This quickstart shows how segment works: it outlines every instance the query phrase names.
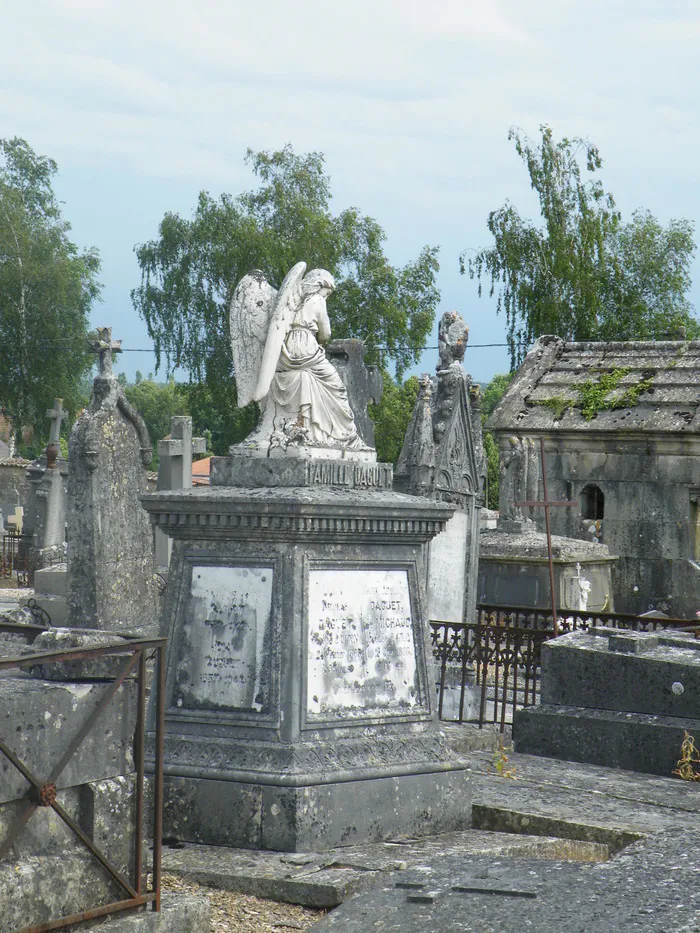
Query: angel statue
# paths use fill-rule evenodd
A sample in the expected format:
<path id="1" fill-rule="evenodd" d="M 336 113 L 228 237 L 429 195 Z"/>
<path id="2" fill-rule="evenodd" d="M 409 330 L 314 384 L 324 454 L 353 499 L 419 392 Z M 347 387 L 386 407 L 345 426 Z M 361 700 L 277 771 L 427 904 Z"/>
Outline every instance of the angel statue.
<path id="1" fill-rule="evenodd" d="M 230 334 L 239 405 L 244 406 L 253 400 L 260 404 L 261 418 L 256 430 L 239 447 L 270 452 L 277 447 L 286 450 L 290 445 L 351 450 L 367 450 L 358 434 L 344 384 L 321 345 L 330 339 L 331 331 L 325 300 L 335 287 L 334 279 L 327 270 L 315 269 L 306 274 L 306 263 L 300 261 L 288 272 L 278 292 L 269 284 L 261 271 L 255 270 L 245 276 L 235 289 L 230 308 Z"/>

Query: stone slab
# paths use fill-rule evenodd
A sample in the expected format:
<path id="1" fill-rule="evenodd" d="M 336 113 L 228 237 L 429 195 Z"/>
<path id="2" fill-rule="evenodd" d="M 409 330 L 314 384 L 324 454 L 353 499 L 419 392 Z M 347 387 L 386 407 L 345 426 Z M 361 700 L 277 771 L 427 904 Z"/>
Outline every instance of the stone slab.
<path id="1" fill-rule="evenodd" d="M 105 690 L 105 685 L 100 683 L 58 683 L 38 680 L 22 674 L 4 674 L 0 679 L 0 733 L 11 749 L 38 778 L 47 777 L 53 765 L 59 762 L 70 743 L 96 706 Z M 70 787 L 134 772 L 133 737 L 135 728 L 136 684 L 132 682 L 122 686 L 69 761 L 56 783 L 59 788 Z M 0 803 L 24 797 L 28 783 L 3 755 L 0 759 Z"/>
<path id="2" fill-rule="evenodd" d="M 508 751 L 508 767 L 515 770 L 515 781 L 500 777 L 495 773 L 493 753 L 474 751 L 470 757 L 474 825 L 478 828 L 515 832 L 538 833 L 614 843 L 610 833 L 648 834 L 667 831 L 683 832 L 684 827 L 700 830 L 700 795 L 697 784 L 669 776 L 665 777 L 529 755 Z M 484 817 L 485 809 L 491 813 L 488 823 Z"/>
<path id="3" fill-rule="evenodd" d="M 35 571 L 34 578 L 34 589 L 36 593 L 66 597 L 69 597 L 69 580 L 67 572 L 67 565 L 64 563 L 46 567 Z"/>
<path id="4" fill-rule="evenodd" d="M 295 487 L 331 486 L 346 489 L 392 489 L 393 469 L 391 464 L 371 463 L 350 459 L 274 459 L 262 457 L 230 456 L 211 458 L 210 480 L 211 486 Z"/>
<path id="5" fill-rule="evenodd" d="M 58 595 L 48 595 L 44 593 L 40 593 L 33 597 L 38 606 L 48 613 L 51 625 L 55 626 L 64 627 L 69 623 L 70 617 L 70 612 L 68 602 L 66 597 Z M 22 605 L 26 604 L 25 600 L 22 600 Z"/>
<path id="6" fill-rule="evenodd" d="M 430 542 L 427 582 L 428 614 L 431 621 L 437 620 L 458 623 L 464 622 L 464 596 L 466 584 L 467 554 L 470 544 L 470 517 L 465 511 L 456 511 L 442 532 Z"/>
<path id="7" fill-rule="evenodd" d="M 697 884 L 697 867 L 693 853 L 700 842 L 700 833 L 696 831 L 683 836 L 672 832 L 634 843 L 609 862 L 595 864 L 547 863 L 526 858 L 496 859 L 465 858 L 449 854 L 427 861 L 414 876 L 412 891 L 399 886 L 395 879 L 373 890 L 356 895 L 313 926 L 320 933 L 339 929 L 346 933 L 365 933 L 380 926 L 382 933 L 521 933 L 524 929 L 536 933 L 565 930 L 569 933 L 615 933 L 622 930 L 642 930 L 646 933 L 663 933 L 686 926 L 695 930 L 700 919 L 700 889 Z"/>
<path id="8" fill-rule="evenodd" d="M 465 770 L 449 771 L 293 787 L 165 776 L 164 822 L 170 834 L 187 842 L 205 842 L 209 844 L 292 852 L 385 840 L 391 838 L 463 830 L 471 824 L 471 807 L 468 781 Z"/>
<path id="9" fill-rule="evenodd" d="M 144 909 L 113 916 L 101 921 L 94 921 L 84 927 L 79 925 L 76 930 L 97 930 L 101 933 L 212 933 L 210 904 L 207 898 L 171 893 L 164 893 L 161 898 L 161 912 L 155 912 L 150 909 Z"/>
<path id="10" fill-rule="evenodd" d="M 131 657 L 128 653 L 92 658 L 72 659 L 39 663 L 28 669 L 31 676 L 44 680 L 76 682 L 110 680 L 116 679 Z M 30 646 L 22 650 L 22 655 L 75 651 L 84 648 L 93 648 L 126 645 L 126 640 L 112 633 L 88 629 L 66 628 L 51 628 L 38 635 Z"/>
<path id="11" fill-rule="evenodd" d="M 595 629 L 590 632 L 571 632 L 542 646 L 541 703 L 561 706 L 584 707 L 700 720 L 700 641 L 690 635 L 659 633 L 629 633 L 606 629 Z"/>
<path id="12" fill-rule="evenodd" d="M 547 859 L 585 861 L 605 861 L 608 857 L 608 848 L 603 844 L 533 836 L 471 830 L 466 832 L 358 846 L 345 846 L 323 852 L 315 851 L 291 854 L 235 849 L 218 846 L 186 845 L 176 848 L 165 847 L 163 851 L 163 868 L 169 873 L 204 885 L 263 898 L 313 907 L 335 907 L 354 894 L 383 883 L 390 876 L 399 882 L 430 859 L 449 852 L 463 857 L 486 854 L 496 857 L 522 856 Z"/>
<path id="13" fill-rule="evenodd" d="M 14 933 L 32 924 L 37 924 L 121 900 L 125 893 L 115 882 L 111 881 L 97 861 L 84 850 L 85 854 L 36 855 L 16 861 L 3 861 L 0 865 L 0 903 L 2 907 L 0 918 L 0 933 Z"/>
<path id="14" fill-rule="evenodd" d="M 520 752 L 573 761 L 585 762 L 615 768 L 667 776 L 676 768 L 685 731 L 700 737 L 700 720 L 682 719 L 641 714 L 563 706 L 549 705 L 516 710 L 513 728 L 515 748 Z"/>

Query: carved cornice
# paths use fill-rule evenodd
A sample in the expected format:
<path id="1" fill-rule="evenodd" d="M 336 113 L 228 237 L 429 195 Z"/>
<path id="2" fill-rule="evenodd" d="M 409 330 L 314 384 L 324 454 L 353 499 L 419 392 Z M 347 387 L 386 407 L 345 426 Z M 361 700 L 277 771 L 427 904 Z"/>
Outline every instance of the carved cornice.
<path id="1" fill-rule="evenodd" d="M 165 738 L 164 763 L 167 774 L 178 774 L 223 780 L 258 780 L 264 783 L 295 784 L 330 782 L 353 775 L 359 778 L 386 776 L 388 771 L 392 774 L 445 770 L 462 765 L 458 757 L 436 730 L 422 734 L 405 733 L 400 736 L 384 736 L 342 741 L 288 744 L 238 741 L 230 739 L 167 734 Z M 154 737 L 151 732 L 146 738 L 146 758 L 152 765 L 154 758 Z"/>
<path id="2" fill-rule="evenodd" d="M 357 540 L 369 536 L 374 541 L 385 540 L 424 543 L 443 530 L 454 510 L 448 505 L 394 493 L 350 494 L 317 493 L 295 495 L 295 490 L 268 490 L 218 487 L 213 489 L 198 489 L 169 493 L 159 493 L 142 496 L 141 500 L 153 523 L 170 537 L 188 539 L 217 538 L 246 538 L 261 539 L 300 538 Z"/>

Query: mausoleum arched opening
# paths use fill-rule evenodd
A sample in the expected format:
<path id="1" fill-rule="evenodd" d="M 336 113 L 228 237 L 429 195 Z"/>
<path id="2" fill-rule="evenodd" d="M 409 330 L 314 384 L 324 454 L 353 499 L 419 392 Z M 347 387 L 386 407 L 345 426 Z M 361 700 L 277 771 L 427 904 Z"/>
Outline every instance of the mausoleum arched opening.
<path id="1" fill-rule="evenodd" d="M 604 517 L 604 495 L 601 489 L 595 485 L 586 485 L 581 491 L 579 498 L 581 506 L 581 516 L 583 519 L 596 520 L 602 520 Z"/>

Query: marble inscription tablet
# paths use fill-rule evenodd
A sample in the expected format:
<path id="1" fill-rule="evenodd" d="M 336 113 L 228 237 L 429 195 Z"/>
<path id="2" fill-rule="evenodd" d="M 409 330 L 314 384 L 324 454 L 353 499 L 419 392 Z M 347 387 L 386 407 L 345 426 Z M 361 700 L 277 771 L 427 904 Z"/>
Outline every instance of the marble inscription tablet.
<path id="1" fill-rule="evenodd" d="M 271 567 L 257 567 L 194 565 L 192 569 L 191 587 L 179 657 L 176 693 L 178 707 L 188 709 L 221 709 L 261 711 L 268 707 L 270 684 L 270 640 L 272 581 L 273 572 Z"/>
<path id="2" fill-rule="evenodd" d="M 323 718 L 392 715 L 409 712 L 420 703 L 412 614 L 407 570 L 403 569 L 350 570 L 338 568 L 309 571 L 309 602 L 307 700 L 307 715 Z"/>

